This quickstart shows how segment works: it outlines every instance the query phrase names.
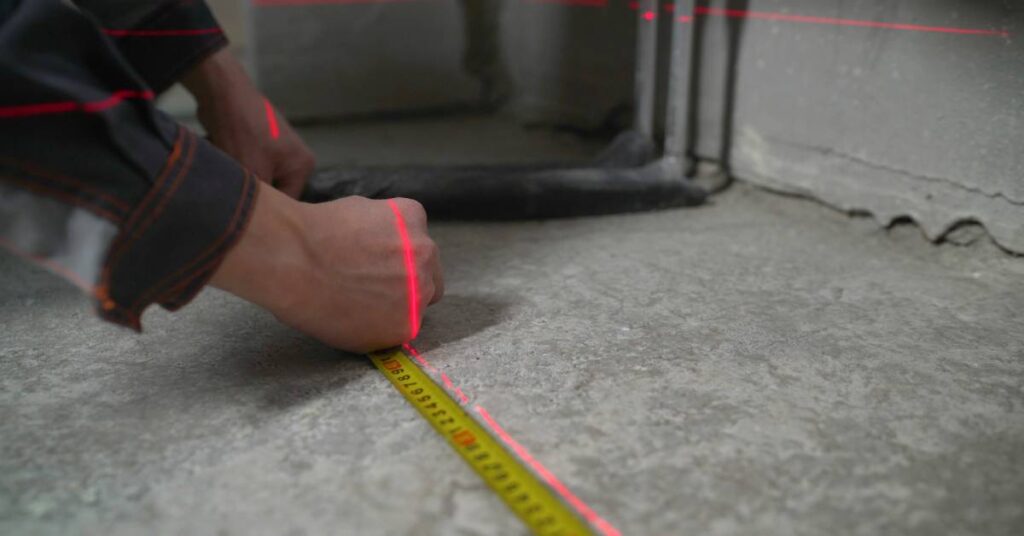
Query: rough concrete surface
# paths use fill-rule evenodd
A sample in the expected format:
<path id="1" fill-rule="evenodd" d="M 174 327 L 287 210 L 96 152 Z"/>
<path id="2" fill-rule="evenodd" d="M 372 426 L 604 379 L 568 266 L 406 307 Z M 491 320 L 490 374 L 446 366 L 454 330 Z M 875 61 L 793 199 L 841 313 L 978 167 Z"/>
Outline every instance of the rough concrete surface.
<path id="1" fill-rule="evenodd" d="M 1021 534 L 1024 526 L 1024 263 L 981 240 L 971 247 L 933 246 L 912 226 L 885 231 L 811 203 L 738 185 L 699 209 L 562 221 L 488 224 L 434 223 L 447 271 L 449 290 L 445 301 L 431 309 L 417 346 L 591 506 L 627 534 L 851 534 Z M 142 336 L 100 322 L 76 289 L 5 255 L 0 260 L 0 534 L 523 534 L 522 526 L 363 358 L 331 350 L 276 323 L 267 313 L 212 289 L 179 313 L 148 312 Z M 393 144 L 388 161 L 429 159 L 413 145 Z M 351 154 L 387 141 L 353 134 Z M 472 145 L 448 153 L 453 161 L 472 160 Z"/>
<path id="2" fill-rule="evenodd" d="M 768 187 L 813 196 L 841 209 L 871 213 L 882 225 L 907 217 L 918 223 L 930 239 L 938 241 L 961 222 L 980 222 L 1004 249 L 1024 254 L 1024 156 L 1019 141 L 1024 135 L 1024 42 L 1019 37 L 1024 28 L 1024 3 L 998 0 L 900 0 L 896 1 L 729 0 L 752 10 L 871 21 L 893 21 L 1006 33 L 982 35 L 859 28 L 750 19 L 739 25 L 719 17 L 707 19 L 700 89 L 699 153 L 715 159 L 726 121 L 723 107 L 732 106 L 731 134 L 733 171 L 742 178 Z M 725 103 L 727 75 L 730 70 L 734 73 L 735 100 Z M 738 49 L 735 65 L 726 65 L 731 33 Z"/>

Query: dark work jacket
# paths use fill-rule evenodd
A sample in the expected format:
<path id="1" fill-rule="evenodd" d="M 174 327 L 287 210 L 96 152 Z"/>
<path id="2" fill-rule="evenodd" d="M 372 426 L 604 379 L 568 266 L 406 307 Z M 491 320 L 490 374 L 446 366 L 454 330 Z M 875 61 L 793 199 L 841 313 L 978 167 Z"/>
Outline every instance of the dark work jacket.
<path id="1" fill-rule="evenodd" d="M 201 0 L 77 0 L 0 0 L 0 247 L 31 260 L 64 277 L 95 297 L 101 317 L 139 330 L 142 311 L 154 302 L 172 310 L 184 305 L 201 290 L 245 228 L 254 204 L 257 179 L 224 153 L 154 108 L 154 95 L 176 82 L 186 70 L 228 43 L 210 11 Z"/>

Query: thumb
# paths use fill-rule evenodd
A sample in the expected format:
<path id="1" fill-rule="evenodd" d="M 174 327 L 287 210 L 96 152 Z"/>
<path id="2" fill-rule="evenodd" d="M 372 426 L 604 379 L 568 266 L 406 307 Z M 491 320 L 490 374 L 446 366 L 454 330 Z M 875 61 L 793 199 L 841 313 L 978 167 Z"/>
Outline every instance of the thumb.
<path id="1" fill-rule="evenodd" d="M 311 155 L 302 154 L 301 156 L 296 156 L 294 161 L 285 169 L 276 171 L 273 180 L 275 187 L 287 195 L 293 198 L 298 199 L 301 195 L 308 179 L 315 167 L 314 160 Z"/>

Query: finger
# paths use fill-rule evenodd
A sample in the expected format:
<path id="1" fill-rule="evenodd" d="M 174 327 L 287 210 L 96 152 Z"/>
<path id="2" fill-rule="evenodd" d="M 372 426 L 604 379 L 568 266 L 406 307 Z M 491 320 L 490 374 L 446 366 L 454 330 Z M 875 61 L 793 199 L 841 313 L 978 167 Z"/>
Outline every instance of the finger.
<path id="1" fill-rule="evenodd" d="M 434 288 L 434 292 L 429 301 L 429 305 L 439 302 L 444 297 L 445 289 L 442 264 L 441 265 L 439 250 L 435 249 L 434 255 L 432 255 L 428 265 L 433 279 Z"/>
<path id="2" fill-rule="evenodd" d="M 286 157 L 277 161 L 276 171 L 274 179 L 279 190 L 296 199 L 300 197 L 308 179 L 315 169 L 316 165 L 314 154 L 300 144 L 296 147 L 287 147 L 285 151 Z M 289 130 L 289 135 L 294 137 L 294 133 Z"/>
<path id="3" fill-rule="evenodd" d="M 279 178 L 274 181 L 274 187 L 279 190 L 285 193 L 285 195 L 293 199 L 298 199 L 302 195 L 302 191 L 306 186 L 306 179 L 295 175 L 288 175 L 290 176 Z"/>
<path id="4" fill-rule="evenodd" d="M 304 189 L 309 173 L 304 169 L 277 176 L 274 182 L 276 187 L 281 191 L 290 197 L 297 199 L 300 197 Z"/>

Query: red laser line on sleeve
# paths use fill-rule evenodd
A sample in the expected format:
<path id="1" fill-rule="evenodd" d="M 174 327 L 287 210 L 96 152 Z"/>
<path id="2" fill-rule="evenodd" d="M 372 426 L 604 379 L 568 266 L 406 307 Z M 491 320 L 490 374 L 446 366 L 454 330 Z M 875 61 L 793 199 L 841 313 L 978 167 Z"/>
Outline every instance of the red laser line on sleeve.
<path id="1" fill-rule="evenodd" d="M 12 118 L 77 112 L 98 113 L 113 107 L 128 99 L 153 100 L 155 96 L 153 92 L 148 90 L 118 90 L 105 99 L 99 101 L 85 102 L 66 101 L 46 103 L 38 103 L 0 107 L 0 118 Z"/>

